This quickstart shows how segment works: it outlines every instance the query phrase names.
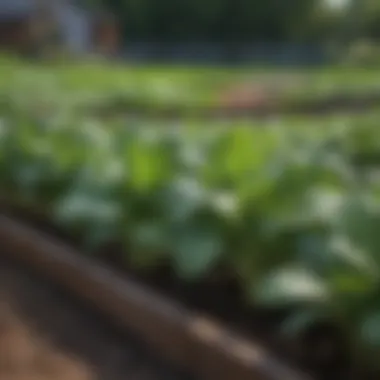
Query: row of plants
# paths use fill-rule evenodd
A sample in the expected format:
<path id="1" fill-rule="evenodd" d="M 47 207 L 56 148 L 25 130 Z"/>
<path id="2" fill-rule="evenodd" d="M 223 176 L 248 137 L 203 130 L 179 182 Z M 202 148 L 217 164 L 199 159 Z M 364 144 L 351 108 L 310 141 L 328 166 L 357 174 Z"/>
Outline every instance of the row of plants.
<path id="1" fill-rule="evenodd" d="M 380 179 L 378 175 L 380 135 L 376 114 L 350 119 L 343 117 L 325 121 L 317 128 L 311 128 L 302 121 L 269 123 L 263 128 L 254 128 L 250 125 L 216 125 L 210 126 L 182 124 L 162 127 L 114 122 L 105 123 L 91 117 L 68 112 L 69 108 L 57 106 L 53 114 L 34 115 L 17 102 L 0 122 L 0 191 L 4 200 L 30 205 L 45 212 L 63 228 L 82 235 L 89 252 L 108 241 L 122 241 L 127 253 L 124 259 L 138 270 L 146 270 L 168 262 L 182 281 L 191 281 L 221 273 L 227 273 L 239 280 L 246 302 L 270 308 L 288 308 L 293 311 L 282 327 L 288 332 L 297 334 L 323 319 L 335 321 L 349 337 L 358 360 L 377 366 L 376 356 L 380 348 L 380 233 Z"/>
<path id="2" fill-rule="evenodd" d="M 41 65 L 7 60 L 4 58 L 0 60 L 0 94 L 3 102 L 16 93 L 50 91 L 51 87 L 57 89 L 79 107 L 89 107 L 93 110 L 137 110 L 157 112 L 175 110 L 183 114 L 228 106 L 241 105 L 253 107 L 273 106 L 280 110 L 295 106 L 305 106 L 331 99 L 348 99 L 372 95 L 379 95 L 378 73 L 374 71 L 321 69 L 317 70 L 305 70 L 297 73 L 270 69 L 264 70 L 207 68 L 165 67 L 135 67 L 106 63 L 102 64 L 89 62 L 80 64 L 63 63 L 48 63 Z"/>

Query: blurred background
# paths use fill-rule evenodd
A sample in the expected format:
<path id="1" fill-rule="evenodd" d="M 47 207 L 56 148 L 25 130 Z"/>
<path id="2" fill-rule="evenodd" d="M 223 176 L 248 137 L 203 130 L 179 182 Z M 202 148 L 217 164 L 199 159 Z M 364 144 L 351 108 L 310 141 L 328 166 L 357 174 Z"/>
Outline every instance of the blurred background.
<path id="1" fill-rule="evenodd" d="M 380 0 L 0 0 L 0 198 L 4 204 L 29 208 L 58 225 L 57 230 L 72 233 L 82 252 L 97 254 L 101 262 L 137 275 L 138 279 L 194 310 L 213 316 L 249 336 L 259 337 L 271 350 L 318 380 L 339 379 L 379 379 L 380 327 L 380 111 Z M 108 368 L 113 368 L 113 352 L 101 343 L 97 344 L 109 352 Z M 86 336 L 90 348 L 98 346 Z M 47 315 L 53 309 L 46 300 Z M 374 373 L 374 377 L 364 377 L 364 373 Z"/>
<path id="2" fill-rule="evenodd" d="M 100 54 L 135 61 L 178 61 L 196 63 L 295 64 L 319 64 L 347 60 L 376 60 L 378 56 L 376 42 L 380 35 L 380 3 L 375 0 L 270 0 L 266 1 L 240 0 L 210 0 L 206 2 L 197 0 L 163 0 L 159 2 L 153 0 L 0 0 L 0 47 L 28 55 L 42 54 L 54 49 L 77 55 Z"/>
<path id="3" fill-rule="evenodd" d="M 313 103 L 300 108 L 330 108 L 347 101 L 348 96 L 355 103 L 373 103 L 378 92 L 376 67 L 380 62 L 380 50 L 377 42 L 380 35 L 380 2 L 373 0 L 270 0 L 266 1 L 240 0 L 210 0 L 206 2 L 197 0 L 163 0 L 159 2 L 152 0 L 0 0 L 0 48 L 7 57 L 48 62 L 85 62 L 88 66 L 71 70 L 71 79 L 63 82 L 90 82 L 93 90 L 96 82 L 104 94 L 112 92 L 125 107 L 137 110 L 144 106 L 144 112 L 155 111 L 159 102 L 174 113 L 202 108 L 221 115 L 232 110 L 255 109 L 264 112 L 299 106 L 298 101 Z M 95 68 L 93 64 L 106 61 L 112 63 L 112 70 Z M 9 65 L 3 64 L 9 68 L 2 75 L 3 84 L 10 79 Z M 357 73 L 357 68 L 371 71 Z"/>

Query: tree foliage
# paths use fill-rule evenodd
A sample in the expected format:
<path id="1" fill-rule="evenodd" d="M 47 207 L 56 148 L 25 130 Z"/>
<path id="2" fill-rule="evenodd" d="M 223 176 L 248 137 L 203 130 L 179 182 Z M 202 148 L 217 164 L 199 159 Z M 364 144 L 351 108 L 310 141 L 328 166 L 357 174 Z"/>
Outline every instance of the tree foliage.
<path id="1" fill-rule="evenodd" d="M 159 0 L 86 0 L 87 4 L 96 7 L 102 6 L 111 9 L 118 17 L 126 40 L 146 40 L 164 42 L 190 40 L 188 41 L 253 42 L 301 42 L 314 41 L 325 42 L 332 39 L 342 38 L 350 40 L 358 36 L 380 37 L 380 2 L 376 0 L 357 0 L 347 1 L 346 7 L 338 8 L 327 6 L 329 0 L 268 0 L 264 1 L 256 0 Z"/>
<path id="2" fill-rule="evenodd" d="M 274 0 L 261 1 L 247 0 L 208 0 L 207 2 L 199 0 L 163 0 L 159 1 L 153 0 L 132 0 L 128 1 L 116 0 L 108 0 L 107 5 L 114 9 L 121 17 L 121 21 L 124 26 L 125 34 L 129 39 L 151 39 L 166 40 L 201 39 L 222 41 L 226 39 L 244 41 L 279 41 L 293 39 L 297 39 L 306 34 L 306 30 L 313 16 L 318 0 L 290 0 L 286 1 Z"/>

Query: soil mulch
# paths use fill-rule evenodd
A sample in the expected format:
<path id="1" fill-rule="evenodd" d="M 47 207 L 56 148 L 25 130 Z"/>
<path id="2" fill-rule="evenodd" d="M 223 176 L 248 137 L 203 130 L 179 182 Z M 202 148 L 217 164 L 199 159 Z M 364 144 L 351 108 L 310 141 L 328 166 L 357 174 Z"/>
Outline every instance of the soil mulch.
<path id="1" fill-rule="evenodd" d="M 90 310 L 79 304 L 68 295 L 48 282 L 37 277 L 26 269 L 19 266 L 0 257 L 0 380 L 153 380 L 194 380 L 191 376 L 168 367 L 150 352 L 132 335 L 124 334 L 114 329 L 109 322 Z"/>

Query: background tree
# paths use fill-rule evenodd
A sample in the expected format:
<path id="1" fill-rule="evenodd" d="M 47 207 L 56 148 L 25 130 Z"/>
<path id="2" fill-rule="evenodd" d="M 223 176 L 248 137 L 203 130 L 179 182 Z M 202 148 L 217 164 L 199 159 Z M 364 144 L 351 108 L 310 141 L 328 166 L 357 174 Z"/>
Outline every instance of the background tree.
<path id="1" fill-rule="evenodd" d="M 118 16 L 123 27 L 123 35 L 127 41 L 140 40 L 177 41 L 191 40 L 195 41 L 244 42 L 294 42 L 305 41 L 324 42 L 330 39 L 340 39 L 343 43 L 359 36 L 367 35 L 376 38 L 380 38 L 380 0 L 374 0 L 206 0 L 82 0 L 93 4 L 102 3 L 114 11 Z"/>

